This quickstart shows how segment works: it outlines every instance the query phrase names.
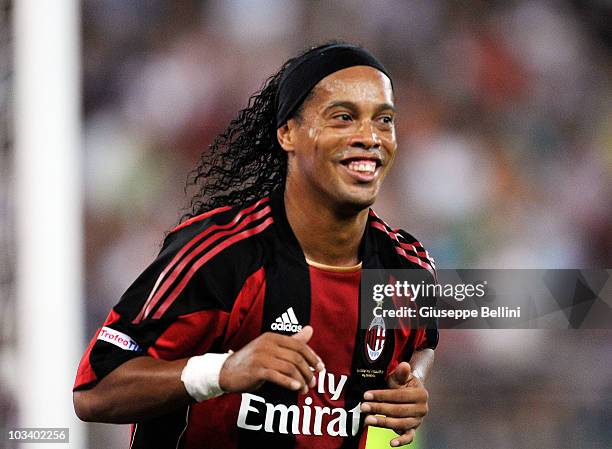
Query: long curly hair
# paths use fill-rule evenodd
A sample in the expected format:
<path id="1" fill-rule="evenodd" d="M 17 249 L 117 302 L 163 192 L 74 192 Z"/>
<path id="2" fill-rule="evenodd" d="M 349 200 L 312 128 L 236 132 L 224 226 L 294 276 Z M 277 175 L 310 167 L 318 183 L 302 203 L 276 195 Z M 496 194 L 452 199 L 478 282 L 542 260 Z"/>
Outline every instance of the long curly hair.
<path id="1" fill-rule="evenodd" d="M 242 109 L 226 128 L 201 155 L 198 164 L 189 174 L 185 189 L 186 195 L 191 189 L 195 191 L 184 214 L 179 218 L 181 222 L 217 207 L 239 205 L 270 194 L 274 189 L 284 184 L 287 173 L 287 153 L 281 148 L 276 136 L 276 104 L 275 99 L 280 81 L 286 69 L 298 58 L 323 46 L 340 43 L 339 41 L 330 41 L 318 46 L 310 48 L 299 55 L 286 61 L 279 70 L 265 81 L 261 90 L 251 96 L 246 108 Z M 292 117 L 299 118 L 304 105 L 308 101 L 309 94 Z"/>

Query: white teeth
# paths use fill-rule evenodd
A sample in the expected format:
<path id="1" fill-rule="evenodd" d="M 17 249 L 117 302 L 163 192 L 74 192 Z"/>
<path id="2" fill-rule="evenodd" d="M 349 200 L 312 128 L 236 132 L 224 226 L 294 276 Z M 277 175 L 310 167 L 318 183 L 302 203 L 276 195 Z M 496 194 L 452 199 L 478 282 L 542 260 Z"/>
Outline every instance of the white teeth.
<path id="1" fill-rule="evenodd" d="M 376 169 L 376 162 L 374 161 L 354 161 L 349 163 L 348 167 L 350 170 L 369 173 L 374 173 Z"/>

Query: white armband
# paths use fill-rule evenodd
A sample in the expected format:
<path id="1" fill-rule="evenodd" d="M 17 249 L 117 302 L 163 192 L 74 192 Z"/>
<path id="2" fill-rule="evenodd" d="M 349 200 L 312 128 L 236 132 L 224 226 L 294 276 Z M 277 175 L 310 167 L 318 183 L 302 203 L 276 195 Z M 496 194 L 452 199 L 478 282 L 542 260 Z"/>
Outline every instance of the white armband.
<path id="1" fill-rule="evenodd" d="M 198 356 L 191 357 L 182 371 L 181 376 L 181 380 L 190 396 L 198 402 L 219 396 L 224 393 L 219 384 L 220 371 L 226 359 L 232 352 L 221 354 L 209 353 Z"/>

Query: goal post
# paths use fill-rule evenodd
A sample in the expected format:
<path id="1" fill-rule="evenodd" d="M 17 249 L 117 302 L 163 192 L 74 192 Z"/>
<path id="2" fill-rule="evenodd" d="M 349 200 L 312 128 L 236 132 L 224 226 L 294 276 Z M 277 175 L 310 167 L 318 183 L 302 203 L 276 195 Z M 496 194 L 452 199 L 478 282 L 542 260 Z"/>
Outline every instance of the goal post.
<path id="1" fill-rule="evenodd" d="M 14 93 L 15 153 L 14 158 L 17 260 L 16 277 L 18 372 L 18 426 L 23 427 L 69 427 L 70 447 L 85 448 L 85 427 L 76 417 L 73 410 L 71 388 L 83 341 L 82 236 L 82 197 L 80 131 L 80 45 L 79 2 L 75 0 L 44 1 L 34 0 L 20 0 L 14 3 Z"/>

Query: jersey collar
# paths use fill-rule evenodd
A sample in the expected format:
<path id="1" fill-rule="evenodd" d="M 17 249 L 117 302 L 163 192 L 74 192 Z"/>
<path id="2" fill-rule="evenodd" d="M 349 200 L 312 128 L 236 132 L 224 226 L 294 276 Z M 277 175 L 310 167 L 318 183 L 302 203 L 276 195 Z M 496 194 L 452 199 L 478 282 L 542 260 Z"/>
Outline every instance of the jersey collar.
<path id="1" fill-rule="evenodd" d="M 276 231 L 281 244 L 291 253 L 305 264 L 307 264 L 305 256 L 293 231 L 287 219 L 284 198 L 284 187 L 275 189 L 270 195 L 270 203 L 275 224 Z M 364 234 L 359 249 L 359 258 L 363 263 L 363 268 L 372 268 L 375 258 L 374 256 L 377 252 L 377 242 L 373 235 L 374 229 L 370 223 L 372 219 L 370 214 L 368 214 L 368 220 Z"/>

